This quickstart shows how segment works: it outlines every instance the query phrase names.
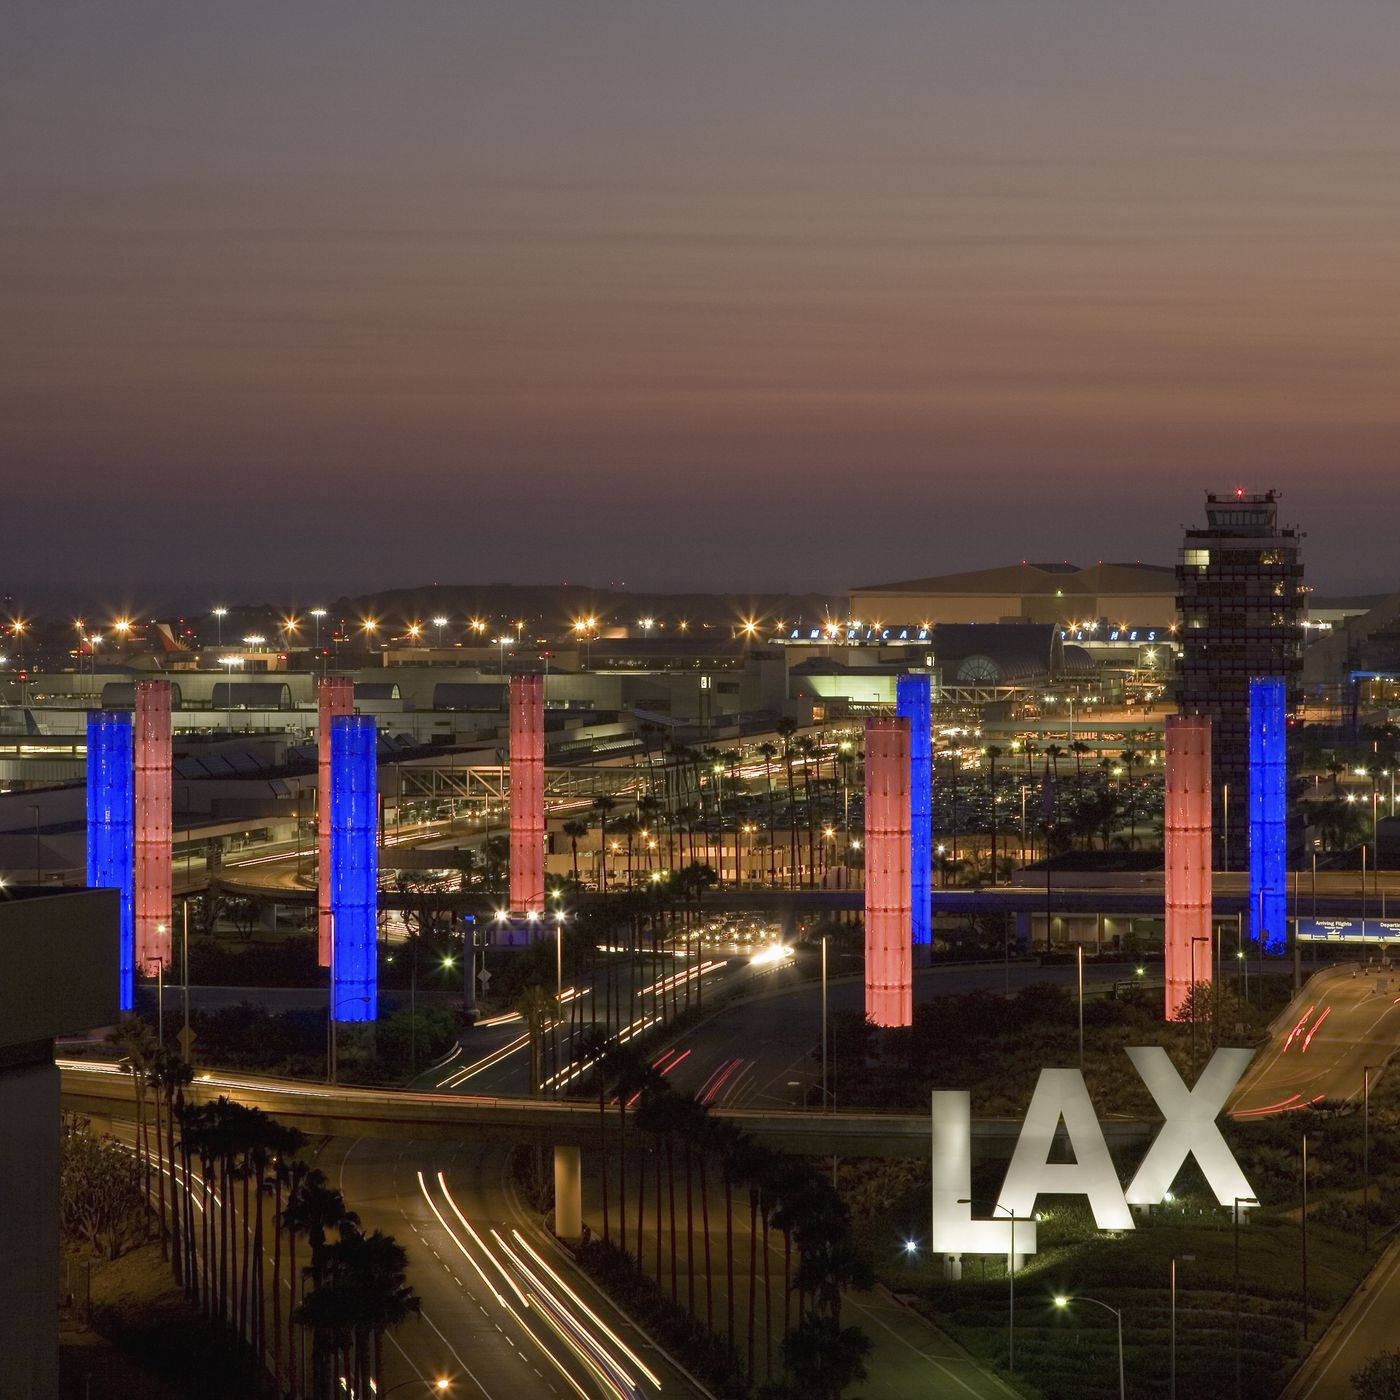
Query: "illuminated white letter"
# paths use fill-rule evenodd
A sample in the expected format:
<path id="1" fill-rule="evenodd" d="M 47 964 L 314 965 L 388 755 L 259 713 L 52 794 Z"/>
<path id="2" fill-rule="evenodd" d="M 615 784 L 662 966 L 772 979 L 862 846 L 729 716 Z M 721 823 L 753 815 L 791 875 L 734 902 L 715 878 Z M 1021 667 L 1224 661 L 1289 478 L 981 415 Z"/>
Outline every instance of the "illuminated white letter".
<path id="1" fill-rule="evenodd" d="M 932 1095 L 932 1252 L 946 1254 L 1012 1254 L 1012 1225 L 1009 1217 L 973 1221 L 971 1199 L 971 1133 L 970 1094 L 966 1091 L 934 1091 Z M 1013 1236 L 1016 1255 L 1036 1253 L 1036 1227 L 1034 1221 L 1017 1219 Z"/>
<path id="2" fill-rule="evenodd" d="M 1166 1119 L 1125 1194 L 1131 1205 L 1154 1205 L 1164 1198 L 1186 1157 L 1192 1153 L 1221 1204 L 1233 1207 L 1235 1198 L 1253 1198 L 1253 1192 L 1215 1122 L 1228 1096 L 1250 1063 L 1254 1052 L 1248 1049 L 1218 1048 L 1192 1091 L 1187 1089 L 1163 1047 L 1138 1047 L 1126 1051 Z"/>
<path id="3" fill-rule="evenodd" d="M 1098 1227 L 1104 1230 L 1132 1230 L 1133 1222 L 1081 1073 L 1070 1069 L 1042 1069 L 1001 1192 L 1000 1203 L 1020 1216 L 1032 1213 L 1038 1193 L 1087 1195 Z M 1075 1158 L 1073 1164 L 1051 1164 L 1048 1159 L 1055 1134 L 1062 1117 Z"/>

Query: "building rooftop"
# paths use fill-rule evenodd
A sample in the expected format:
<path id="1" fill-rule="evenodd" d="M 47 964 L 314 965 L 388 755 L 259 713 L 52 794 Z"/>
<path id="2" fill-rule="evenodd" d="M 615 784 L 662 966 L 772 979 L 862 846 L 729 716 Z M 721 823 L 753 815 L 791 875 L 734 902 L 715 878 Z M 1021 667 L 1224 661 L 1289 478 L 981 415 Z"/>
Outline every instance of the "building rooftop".
<path id="1" fill-rule="evenodd" d="M 862 586 L 851 590 L 858 593 L 999 593 L 1011 595 L 1044 594 L 1069 594 L 1092 595 L 1104 592 L 1157 594 L 1175 591 L 1173 566 L 1136 563 L 1099 562 L 1086 568 L 1070 564 L 1018 564 L 903 581 Z"/>

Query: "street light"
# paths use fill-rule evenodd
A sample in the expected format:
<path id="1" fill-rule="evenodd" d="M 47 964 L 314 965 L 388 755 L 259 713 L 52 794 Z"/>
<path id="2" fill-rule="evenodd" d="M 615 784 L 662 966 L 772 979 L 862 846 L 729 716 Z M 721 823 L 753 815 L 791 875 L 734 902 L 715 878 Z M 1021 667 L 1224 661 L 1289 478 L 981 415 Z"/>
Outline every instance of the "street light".
<path id="1" fill-rule="evenodd" d="M 1053 1301 L 1056 1308 L 1065 1309 L 1072 1302 L 1081 1302 L 1093 1304 L 1102 1308 L 1114 1315 L 1117 1326 L 1118 1370 L 1120 1400 L 1125 1400 L 1126 1395 L 1124 1373 L 1122 1330 L 1122 1316 L 1121 1311 L 1097 1299 L 1080 1295 L 1071 1296 L 1057 1295 Z"/>
<path id="2" fill-rule="evenodd" d="M 1014 1280 L 1016 1255 L 1014 1233 L 1017 1217 L 1012 1209 L 999 1202 L 993 1201 L 978 1202 L 968 1198 L 959 1200 L 957 1204 L 972 1206 L 978 1204 L 987 1204 L 994 1211 L 1005 1211 L 1010 1221 L 1010 1251 L 1008 1259 L 1008 1369 L 1014 1372 L 1015 1366 L 1014 1339 Z M 1030 1218 L 1022 1217 L 1023 1222 Z"/>
<path id="3" fill-rule="evenodd" d="M 320 647 L 319 635 L 321 620 L 326 614 L 326 608 L 316 607 L 310 609 L 309 612 L 314 621 L 314 643 L 316 651 L 319 657 Z"/>
<path id="4" fill-rule="evenodd" d="M 432 1380 L 422 1377 L 414 1377 L 398 1383 L 384 1391 L 375 1391 L 381 1400 L 397 1391 L 409 1386 L 421 1385 L 427 1388 L 427 1393 L 439 1395 L 446 1394 L 450 1391 L 451 1381 L 447 1378 L 437 1378 Z"/>
<path id="5" fill-rule="evenodd" d="M 222 646 L 222 631 L 223 619 L 227 613 L 227 608 L 222 606 L 216 606 L 211 610 L 212 614 L 216 620 L 216 645 Z"/>
<path id="6" fill-rule="evenodd" d="M 1235 1388 L 1236 1400 L 1240 1400 L 1242 1380 L 1241 1373 L 1241 1336 L 1239 1298 L 1240 1259 L 1239 1252 L 1239 1231 L 1242 1208 L 1259 1205 L 1258 1199 L 1251 1197 L 1235 1197 L 1233 1221 L 1234 1245 L 1233 1300 L 1235 1337 Z"/>
<path id="7" fill-rule="evenodd" d="M 1172 1256 L 1170 1263 L 1170 1373 L 1169 1392 L 1170 1400 L 1176 1400 L 1176 1282 L 1178 1257 L 1184 1262 L 1194 1262 L 1195 1255 Z"/>

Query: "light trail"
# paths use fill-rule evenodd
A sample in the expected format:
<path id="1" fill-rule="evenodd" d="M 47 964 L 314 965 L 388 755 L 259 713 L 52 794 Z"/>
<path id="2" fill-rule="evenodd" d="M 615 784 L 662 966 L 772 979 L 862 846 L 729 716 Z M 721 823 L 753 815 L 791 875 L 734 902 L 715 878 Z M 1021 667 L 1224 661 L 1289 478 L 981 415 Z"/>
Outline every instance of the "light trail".
<path id="1" fill-rule="evenodd" d="M 538 1253 L 528 1242 L 517 1228 L 512 1228 L 512 1235 L 523 1249 L 538 1263 L 555 1282 L 615 1344 L 640 1372 L 648 1378 L 657 1389 L 661 1388 L 661 1380 L 642 1361 L 573 1290 L 568 1284 Z"/>
<path id="2" fill-rule="evenodd" d="M 1329 1004 L 1324 1010 L 1316 1022 L 1307 1033 L 1302 1043 L 1301 1053 L 1306 1053 L 1315 1035 L 1331 1013 L 1332 1008 Z"/>
<path id="3" fill-rule="evenodd" d="M 1300 1033 L 1315 1009 L 1315 1004 L 1310 1006 L 1290 1032 L 1284 1043 L 1283 1049 L 1286 1053 L 1293 1041 Z"/>
<path id="4" fill-rule="evenodd" d="M 578 1394 L 587 1400 L 587 1393 L 554 1353 L 504 1296 L 492 1286 L 492 1292 L 504 1308 Z M 573 1338 L 562 1332 L 561 1337 L 588 1370 L 619 1400 L 631 1400 L 593 1361 Z M 472 1238 L 500 1272 L 505 1276 L 504 1267 L 462 1214 L 446 1183 L 443 1172 L 437 1172 L 437 1184 L 449 1206 L 471 1233 Z M 458 1247 L 470 1260 L 484 1279 L 486 1275 L 444 1220 L 430 1199 L 430 1205 Z M 517 1296 L 524 1297 L 513 1281 L 508 1280 Z M 543 1313 L 549 1322 L 547 1311 L 532 1307 L 531 1312 Z M 419 1172 L 420 1186 L 423 1178 Z"/>

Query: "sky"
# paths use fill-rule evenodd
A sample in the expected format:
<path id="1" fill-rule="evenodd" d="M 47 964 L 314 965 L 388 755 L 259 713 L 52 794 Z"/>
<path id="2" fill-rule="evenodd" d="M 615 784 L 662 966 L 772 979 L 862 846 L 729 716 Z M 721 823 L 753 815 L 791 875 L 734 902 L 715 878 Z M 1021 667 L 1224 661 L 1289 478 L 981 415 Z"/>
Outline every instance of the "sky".
<path id="1" fill-rule="evenodd" d="M 176 3 L 10 1 L 0 61 L 0 591 L 37 599 L 110 591 L 183 602 L 325 595 L 428 582 L 623 582 L 640 588 L 831 589 L 1032 558 L 1172 560 L 1208 489 L 1281 489 L 1285 518 L 1305 528 L 1308 575 L 1324 591 L 1400 588 L 1393 541 L 1400 430 L 1400 23 L 1392 0 L 920 0 L 745 0 Z"/>

